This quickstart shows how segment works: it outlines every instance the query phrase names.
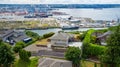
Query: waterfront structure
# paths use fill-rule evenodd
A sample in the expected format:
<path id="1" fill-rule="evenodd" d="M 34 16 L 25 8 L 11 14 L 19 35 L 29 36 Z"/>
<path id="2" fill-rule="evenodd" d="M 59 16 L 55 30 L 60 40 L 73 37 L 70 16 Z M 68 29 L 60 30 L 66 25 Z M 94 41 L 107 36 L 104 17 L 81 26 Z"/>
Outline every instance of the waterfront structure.
<path id="1" fill-rule="evenodd" d="M 69 46 L 69 44 L 68 46 L 69 42 L 71 42 L 75 41 L 74 35 L 75 36 L 74 34 L 65 33 L 61 32 L 59 32 L 55 34 L 51 37 L 49 39 L 52 46 L 61 46 L 65 47 Z"/>
<path id="2" fill-rule="evenodd" d="M 72 67 L 72 62 L 70 61 L 58 59 L 48 58 L 40 58 L 38 67 Z"/>

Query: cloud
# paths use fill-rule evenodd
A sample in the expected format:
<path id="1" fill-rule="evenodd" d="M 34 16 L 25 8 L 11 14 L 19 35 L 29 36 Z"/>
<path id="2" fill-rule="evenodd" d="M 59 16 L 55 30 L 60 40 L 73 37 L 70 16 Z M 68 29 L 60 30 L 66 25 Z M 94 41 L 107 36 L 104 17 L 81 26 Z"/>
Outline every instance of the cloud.
<path id="1" fill-rule="evenodd" d="M 6 4 L 120 4 L 120 0 L 0 0 L 0 3 L 4 4 L 8 3 Z"/>

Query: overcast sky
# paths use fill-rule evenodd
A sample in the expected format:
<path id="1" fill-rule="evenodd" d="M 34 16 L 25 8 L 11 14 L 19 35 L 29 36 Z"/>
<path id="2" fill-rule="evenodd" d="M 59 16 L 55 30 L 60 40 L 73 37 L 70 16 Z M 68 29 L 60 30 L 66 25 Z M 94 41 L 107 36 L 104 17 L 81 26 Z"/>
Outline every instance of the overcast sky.
<path id="1" fill-rule="evenodd" d="M 3 4 L 42 4 L 40 3 L 45 4 L 120 4 L 120 0 L 0 0 L 0 3 Z"/>

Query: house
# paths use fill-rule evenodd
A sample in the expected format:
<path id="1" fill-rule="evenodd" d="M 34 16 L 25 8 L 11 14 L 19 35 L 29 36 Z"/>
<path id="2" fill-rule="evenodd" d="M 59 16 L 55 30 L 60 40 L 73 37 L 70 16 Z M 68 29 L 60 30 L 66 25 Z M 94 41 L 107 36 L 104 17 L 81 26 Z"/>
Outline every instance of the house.
<path id="1" fill-rule="evenodd" d="M 39 64 L 38 67 L 72 67 L 72 62 L 70 61 L 58 59 L 48 58 L 42 58 L 39 60 Z"/>
<path id="2" fill-rule="evenodd" d="M 69 44 L 68 46 L 69 42 L 74 42 L 75 40 L 74 36 L 76 35 L 72 34 L 66 33 L 60 32 L 53 35 L 53 36 L 49 38 L 50 42 L 51 45 L 54 46 L 61 46 L 65 47 L 69 46 Z"/>
<path id="3" fill-rule="evenodd" d="M 11 44 L 13 44 L 17 42 L 22 41 L 26 42 L 31 41 L 31 38 L 26 35 L 23 31 L 11 30 L 0 30 L 0 39 L 1 39 L 5 42 L 7 42 Z"/>
<path id="4" fill-rule="evenodd" d="M 14 31 L 12 30 L 0 30 L 0 39 L 2 39 L 4 41 L 8 40 L 9 37 L 13 35 Z"/>
<path id="5" fill-rule="evenodd" d="M 110 36 L 111 32 L 112 31 L 108 31 L 106 32 L 101 35 L 97 36 L 97 40 L 99 40 L 101 45 L 106 45 L 107 38 Z"/>

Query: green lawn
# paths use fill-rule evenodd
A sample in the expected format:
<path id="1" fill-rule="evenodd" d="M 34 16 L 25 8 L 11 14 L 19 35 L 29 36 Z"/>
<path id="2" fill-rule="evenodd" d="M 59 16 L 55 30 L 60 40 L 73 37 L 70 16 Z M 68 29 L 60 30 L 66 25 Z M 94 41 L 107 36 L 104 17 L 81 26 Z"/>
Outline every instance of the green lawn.
<path id="1" fill-rule="evenodd" d="M 38 66 L 38 62 L 39 58 L 37 57 L 35 58 L 31 58 L 31 62 L 32 61 L 29 67 L 37 67 Z"/>
<path id="2" fill-rule="evenodd" d="M 37 57 L 33 57 L 35 58 L 31 58 L 30 61 L 26 62 L 21 60 L 16 60 L 15 64 L 14 62 L 14 67 L 37 67 L 38 63 L 38 59 L 40 58 Z"/>
<path id="3" fill-rule="evenodd" d="M 84 67 L 94 67 L 94 64 L 96 63 L 89 61 L 83 61 L 82 59 L 81 64 L 81 66 Z M 100 67 L 100 64 L 97 64 L 97 67 Z"/>
<path id="4" fill-rule="evenodd" d="M 45 39 L 43 39 L 39 41 L 37 41 L 33 44 L 40 45 L 46 45 L 47 47 L 48 43 L 49 43 L 47 38 Z"/>

